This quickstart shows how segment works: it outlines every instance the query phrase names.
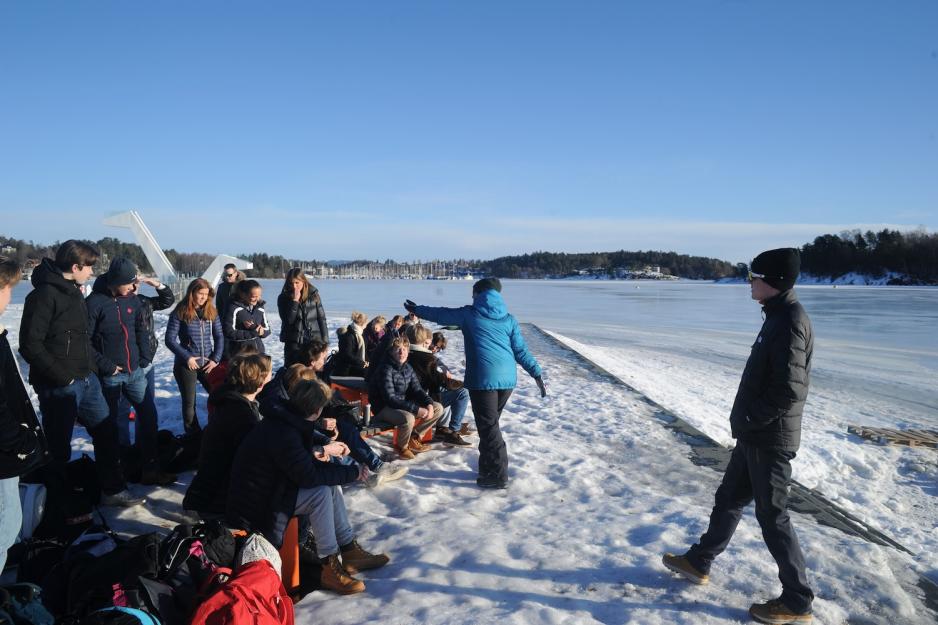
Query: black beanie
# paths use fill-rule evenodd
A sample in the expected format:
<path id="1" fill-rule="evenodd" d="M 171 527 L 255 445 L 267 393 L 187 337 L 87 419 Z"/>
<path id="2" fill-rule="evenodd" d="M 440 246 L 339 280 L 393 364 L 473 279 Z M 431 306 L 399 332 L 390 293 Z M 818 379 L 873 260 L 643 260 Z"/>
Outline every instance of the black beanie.
<path id="1" fill-rule="evenodd" d="M 780 291 L 792 289 L 800 272 L 800 251 L 795 248 L 781 248 L 762 252 L 752 261 L 751 268 L 752 273 L 756 273 L 764 275 L 763 281 Z"/>
<path id="2" fill-rule="evenodd" d="M 106 274 L 106 282 L 109 287 L 114 287 L 134 283 L 137 278 L 137 268 L 131 260 L 123 257 L 116 257 L 112 261 Z"/>
<path id="3" fill-rule="evenodd" d="M 499 278 L 485 278 L 476 282 L 473 287 L 473 296 L 488 290 L 493 290 L 500 292 L 502 287 Z"/>

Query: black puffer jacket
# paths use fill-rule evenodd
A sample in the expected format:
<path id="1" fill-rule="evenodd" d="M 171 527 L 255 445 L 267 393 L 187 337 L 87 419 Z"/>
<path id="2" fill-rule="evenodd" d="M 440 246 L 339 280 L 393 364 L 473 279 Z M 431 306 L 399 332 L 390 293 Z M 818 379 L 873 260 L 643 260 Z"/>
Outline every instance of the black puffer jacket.
<path id="1" fill-rule="evenodd" d="M 225 314 L 222 318 L 222 324 L 225 340 L 225 349 L 226 355 L 234 343 L 251 342 L 260 354 L 265 353 L 263 341 L 271 334 L 264 307 L 266 303 L 262 300 L 252 307 L 235 299 L 231 299 Z M 261 327 L 264 332 L 262 337 L 258 332 Z"/>
<path id="2" fill-rule="evenodd" d="M 372 404 L 374 414 L 378 413 L 386 407 L 402 410 L 415 414 L 419 408 L 431 405 L 433 400 L 421 386 L 417 375 L 408 363 L 401 364 L 392 355 L 388 355 L 385 362 L 381 367 L 369 380 L 369 399 Z"/>
<path id="3" fill-rule="evenodd" d="M 140 312 L 144 329 L 148 340 L 141 348 L 141 359 L 151 364 L 159 346 L 159 342 L 155 334 L 153 312 L 170 308 L 175 302 L 175 296 L 169 286 L 163 284 L 160 289 L 156 289 L 157 295 L 151 296 L 137 295 L 141 305 Z"/>
<path id="4" fill-rule="evenodd" d="M 65 386 L 75 379 L 82 379 L 97 371 L 90 343 L 86 302 L 79 287 L 74 281 L 66 280 L 61 272 L 50 259 L 45 259 L 32 273 L 31 281 L 35 289 L 26 296 L 22 316 L 19 338 L 19 350 L 26 362 L 30 365 L 29 380 L 34 386 L 59 387 Z"/>
<path id="5" fill-rule="evenodd" d="M 47 447 L 42 442 L 44 435 L 17 366 L 15 358 L 7 338 L 7 331 L 0 326 L 0 480 L 20 476 L 27 472 L 34 465 L 38 452 Z"/>
<path id="6" fill-rule="evenodd" d="M 808 391 L 813 348 L 813 334 L 810 319 L 798 300 L 793 290 L 787 290 L 764 303 L 765 320 L 748 359 L 733 406 L 730 418 L 733 437 L 753 445 L 786 451 L 797 451 L 800 446 L 802 414 Z"/>
<path id="7" fill-rule="evenodd" d="M 282 401 L 274 401 L 263 406 L 263 419 L 245 438 L 235 454 L 227 500 L 226 518 L 230 526 L 260 533 L 279 549 L 288 520 L 294 515 L 298 490 L 322 486 L 336 486 L 354 482 L 358 477 L 358 466 L 319 462 L 313 457 L 315 424 L 295 414 Z"/>
<path id="8" fill-rule="evenodd" d="M 280 341 L 290 346 L 298 346 L 307 344 L 314 338 L 328 344 L 328 331 L 326 317 L 318 291 L 315 287 L 310 287 L 307 300 L 303 302 L 294 301 L 291 294 L 281 293 L 277 298 L 278 311 L 281 321 Z"/>
<path id="9" fill-rule="evenodd" d="M 183 503 L 183 509 L 224 515 L 233 460 L 238 447 L 245 437 L 261 419 L 257 403 L 249 400 L 230 387 L 222 386 L 208 397 L 213 409 L 202 437 L 198 470 L 187 491 Z"/>

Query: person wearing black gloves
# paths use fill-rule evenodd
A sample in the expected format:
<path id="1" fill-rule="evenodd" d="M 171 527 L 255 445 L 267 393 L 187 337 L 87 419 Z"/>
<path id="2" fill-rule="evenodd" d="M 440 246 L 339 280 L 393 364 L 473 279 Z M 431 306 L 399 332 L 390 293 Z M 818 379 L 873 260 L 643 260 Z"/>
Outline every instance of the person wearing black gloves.
<path id="1" fill-rule="evenodd" d="M 443 325 L 455 325 L 460 327 L 464 337 L 466 364 L 464 387 L 468 389 L 479 436 L 479 475 L 476 481 L 479 487 L 489 489 L 502 489 L 508 486 L 508 460 L 507 449 L 499 428 L 499 418 L 517 382 L 516 363 L 521 365 L 537 384 L 542 397 L 547 396 L 541 368 L 526 346 L 517 321 L 508 311 L 501 294 L 501 282 L 496 278 L 486 278 L 473 284 L 473 305 L 456 308 L 444 308 L 421 306 L 407 299 L 404 308 L 421 318 Z"/>
<path id="2" fill-rule="evenodd" d="M 19 478 L 50 459 L 47 453 L 44 435 L 22 379 L 13 353 L 7 338 L 7 330 L 0 324 L 0 572 L 4 567 L 7 551 L 15 542 L 22 522 L 22 514 L 18 484 Z M 13 287 L 19 282 L 21 275 L 21 266 L 12 259 L 0 255 L 0 315 L 10 302 Z"/>
<path id="3" fill-rule="evenodd" d="M 767 547 L 776 562 L 783 590 L 779 598 L 750 606 L 750 616 L 763 623 L 810 623 L 814 595 L 807 583 L 804 558 L 787 510 L 791 473 L 791 462 L 800 445 L 802 415 L 808 391 L 813 349 L 812 323 L 792 288 L 801 269 L 798 249 L 784 248 L 763 252 L 753 260 L 750 273 L 751 297 L 762 305 L 765 320 L 750 353 L 730 415 L 731 434 L 738 440 L 715 498 L 707 532 L 683 555 L 665 554 L 662 561 L 666 567 L 698 585 L 707 583 L 712 562 L 728 545 L 747 505 L 754 501 L 756 514 Z"/>

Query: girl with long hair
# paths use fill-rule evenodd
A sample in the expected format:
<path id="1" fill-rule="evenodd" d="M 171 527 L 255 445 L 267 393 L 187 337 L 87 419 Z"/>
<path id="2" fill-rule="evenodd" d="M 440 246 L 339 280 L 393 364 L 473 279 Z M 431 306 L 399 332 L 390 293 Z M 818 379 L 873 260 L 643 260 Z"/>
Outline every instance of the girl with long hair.
<path id="1" fill-rule="evenodd" d="M 301 361 L 300 353 L 314 339 L 328 343 L 328 330 L 324 311 L 318 289 L 309 282 L 301 268 L 295 267 L 286 272 L 283 288 L 277 299 L 278 310 L 281 321 L 280 341 L 284 343 L 285 367 Z"/>
<path id="2" fill-rule="evenodd" d="M 206 377 L 221 361 L 224 345 L 224 339 L 221 321 L 214 305 L 214 290 L 207 281 L 198 277 L 189 284 L 185 295 L 169 316 L 165 337 L 165 343 L 175 356 L 173 372 L 182 397 L 182 409 L 185 431 L 189 433 L 201 431 L 196 412 L 196 381 L 208 392 L 209 388 Z"/>

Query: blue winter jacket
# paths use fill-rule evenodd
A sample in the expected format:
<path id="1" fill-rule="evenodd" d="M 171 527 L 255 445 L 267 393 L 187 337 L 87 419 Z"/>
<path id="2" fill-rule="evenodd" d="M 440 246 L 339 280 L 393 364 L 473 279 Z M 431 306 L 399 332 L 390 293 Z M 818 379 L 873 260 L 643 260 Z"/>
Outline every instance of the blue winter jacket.
<path id="1" fill-rule="evenodd" d="M 102 275 L 95 282 L 91 294 L 86 299 L 88 318 L 88 330 L 99 375 L 103 377 L 114 375 L 116 367 L 120 366 L 124 372 L 128 373 L 147 366 L 149 362 L 145 355 L 148 350 L 148 337 L 144 318 L 141 312 L 141 304 L 136 294 L 120 297 L 113 296 L 106 284 L 106 277 Z"/>
<path id="2" fill-rule="evenodd" d="M 174 353 L 177 364 L 187 362 L 189 358 L 194 357 L 198 359 L 200 366 L 204 366 L 210 359 L 216 363 L 221 362 L 224 345 L 224 337 L 220 315 L 216 315 L 215 319 L 209 321 L 197 316 L 191 321 L 184 323 L 178 315 L 176 310 L 169 315 L 165 336 L 165 344 Z"/>
<path id="3" fill-rule="evenodd" d="M 494 290 L 486 290 L 474 296 L 472 305 L 459 308 L 446 308 L 417 306 L 415 312 L 418 317 L 444 325 L 459 325 L 464 337 L 466 360 L 464 386 L 470 390 L 493 390 L 514 388 L 517 381 L 516 363 L 520 364 L 529 375 L 536 377 L 541 376 L 541 368 L 526 346 L 517 321 L 508 311 L 501 294 Z"/>

